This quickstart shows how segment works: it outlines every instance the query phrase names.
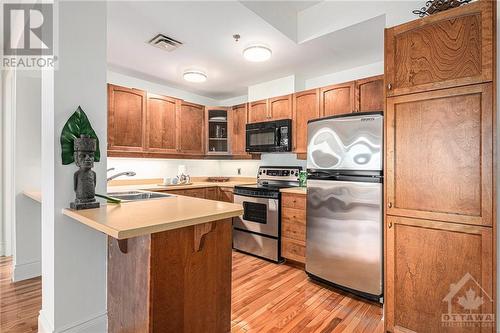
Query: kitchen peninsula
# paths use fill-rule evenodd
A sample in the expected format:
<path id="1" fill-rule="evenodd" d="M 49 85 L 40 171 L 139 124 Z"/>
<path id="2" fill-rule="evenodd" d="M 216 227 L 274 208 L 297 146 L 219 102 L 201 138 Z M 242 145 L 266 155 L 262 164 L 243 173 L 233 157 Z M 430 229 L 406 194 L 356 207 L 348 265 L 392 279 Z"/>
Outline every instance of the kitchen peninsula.
<path id="1" fill-rule="evenodd" d="M 99 208 L 78 211 L 65 209 L 64 214 L 88 226 L 108 235 L 108 332 L 229 332 L 231 319 L 231 218 L 243 213 L 242 207 L 236 204 L 176 195 L 172 195 L 164 198 L 105 205 Z"/>

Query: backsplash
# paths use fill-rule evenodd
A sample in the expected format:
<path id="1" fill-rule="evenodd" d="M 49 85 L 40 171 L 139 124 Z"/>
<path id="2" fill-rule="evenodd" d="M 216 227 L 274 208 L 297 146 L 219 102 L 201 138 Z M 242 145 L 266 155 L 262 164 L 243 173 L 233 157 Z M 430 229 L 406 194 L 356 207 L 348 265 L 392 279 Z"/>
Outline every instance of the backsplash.
<path id="1" fill-rule="evenodd" d="M 282 153 L 276 154 L 262 154 L 261 160 L 206 160 L 184 159 L 161 159 L 127 158 L 107 157 L 107 164 L 108 168 L 116 168 L 108 174 L 112 174 L 116 172 L 131 171 L 137 172 L 135 178 L 162 178 L 165 176 L 173 176 L 177 175 L 178 165 L 185 165 L 187 172 L 190 176 L 230 176 L 255 177 L 259 166 L 261 165 L 272 166 L 299 166 L 306 167 L 306 161 L 302 160 L 296 160 L 296 154 Z M 237 173 L 240 168 L 241 174 Z"/>

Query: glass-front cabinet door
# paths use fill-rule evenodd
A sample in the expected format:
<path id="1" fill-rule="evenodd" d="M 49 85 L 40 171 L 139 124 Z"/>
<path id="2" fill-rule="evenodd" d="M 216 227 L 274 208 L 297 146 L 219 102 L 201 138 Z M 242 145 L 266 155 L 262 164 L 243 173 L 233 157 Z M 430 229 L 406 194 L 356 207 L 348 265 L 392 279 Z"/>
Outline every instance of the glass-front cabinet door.
<path id="1" fill-rule="evenodd" d="M 228 125 L 229 111 L 225 108 L 207 108 L 206 112 L 207 116 L 207 154 L 218 155 L 222 155 L 229 154 L 229 134 L 228 136 L 229 129 Z"/>

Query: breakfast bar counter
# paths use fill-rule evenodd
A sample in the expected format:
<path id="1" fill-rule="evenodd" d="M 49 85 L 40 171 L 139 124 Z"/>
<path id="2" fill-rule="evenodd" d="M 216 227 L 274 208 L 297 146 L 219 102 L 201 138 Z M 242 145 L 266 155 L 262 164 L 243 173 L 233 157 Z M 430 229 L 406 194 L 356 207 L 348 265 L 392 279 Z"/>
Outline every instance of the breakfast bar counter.
<path id="1" fill-rule="evenodd" d="M 89 227 L 108 235 L 108 329 L 109 333 L 128 332 L 231 332 L 231 276 L 232 254 L 232 218 L 243 213 L 241 205 L 176 195 L 163 198 L 108 204 L 95 209 L 79 210 L 64 209 L 64 214 Z"/>
<path id="2" fill-rule="evenodd" d="M 119 240 L 134 237 L 201 224 L 241 215 L 243 211 L 241 205 L 217 201 L 173 195 L 169 197 L 149 200 L 125 202 L 120 204 L 108 204 L 95 209 L 80 210 L 64 209 L 64 214 L 90 227 Z"/>

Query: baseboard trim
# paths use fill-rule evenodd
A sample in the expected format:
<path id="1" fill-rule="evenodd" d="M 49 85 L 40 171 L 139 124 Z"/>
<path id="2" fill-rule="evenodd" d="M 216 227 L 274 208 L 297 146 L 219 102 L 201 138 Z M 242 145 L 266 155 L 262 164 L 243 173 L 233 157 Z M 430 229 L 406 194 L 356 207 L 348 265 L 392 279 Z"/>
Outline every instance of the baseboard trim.
<path id="1" fill-rule="evenodd" d="M 39 261 L 35 261 L 37 262 L 34 262 L 19 264 L 14 265 L 13 270 L 13 274 L 12 278 L 13 282 L 16 282 L 36 277 L 41 276 L 41 262 Z"/>
<path id="2" fill-rule="evenodd" d="M 38 333 L 97 333 L 95 332 L 103 333 L 107 332 L 107 327 L 108 323 L 107 312 L 96 316 L 93 316 L 89 319 L 85 319 L 79 322 L 73 324 L 67 325 L 59 329 L 54 329 L 45 316 L 43 310 L 39 311 L 38 324 Z"/>
<path id="3" fill-rule="evenodd" d="M 43 309 L 39 311 L 38 322 L 38 333 L 53 333 L 54 331 L 53 327 L 51 326 L 49 321 L 46 317 L 44 313 Z"/>

